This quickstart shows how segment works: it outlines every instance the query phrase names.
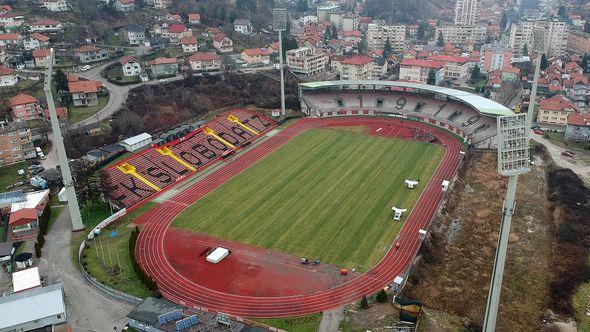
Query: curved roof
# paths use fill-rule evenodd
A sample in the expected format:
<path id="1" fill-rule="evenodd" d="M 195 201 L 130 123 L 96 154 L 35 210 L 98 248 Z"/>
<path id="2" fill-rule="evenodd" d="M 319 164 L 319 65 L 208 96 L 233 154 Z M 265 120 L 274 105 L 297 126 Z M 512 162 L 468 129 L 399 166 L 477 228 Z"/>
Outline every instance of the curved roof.
<path id="1" fill-rule="evenodd" d="M 411 88 L 443 94 L 460 101 L 478 110 L 480 113 L 497 116 L 514 115 L 513 111 L 503 105 L 491 100 L 475 94 L 464 91 L 437 86 L 411 82 L 399 81 L 360 80 L 347 80 L 345 81 L 320 81 L 304 83 L 300 83 L 299 86 L 304 89 L 314 89 L 334 87 L 349 85 L 373 85 L 385 87 Z"/>

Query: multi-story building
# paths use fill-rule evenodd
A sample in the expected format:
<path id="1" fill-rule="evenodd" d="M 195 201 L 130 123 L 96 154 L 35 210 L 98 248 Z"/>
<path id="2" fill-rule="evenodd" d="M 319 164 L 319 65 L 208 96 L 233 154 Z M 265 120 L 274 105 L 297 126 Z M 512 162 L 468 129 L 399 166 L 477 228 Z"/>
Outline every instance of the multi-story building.
<path id="1" fill-rule="evenodd" d="M 39 103 L 38 99 L 32 96 L 25 94 L 18 94 L 10 99 L 11 113 L 13 120 L 18 121 L 24 121 L 37 119 L 42 115 L 43 111 Z"/>
<path id="2" fill-rule="evenodd" d="M 340 80 L 366 80 L 377 79 L 387 71 L 387 62 L 379 63 L 378 60 L 365 55 L 357 55 L 340 61 Z"/>
<path id="3" fill-rule="evenodd" d="M 98 105 L 98 91 L 104 88 L 103 84 L 99 81 L 89 80 L 77 80 L 75 81 L 70 81 L 68 84 L 69 91 L 73 100 L 74 106 L 94 106 Z"/>
<path id="4" fill-rule="evenodd" d="M 5 29 L 10 30 L 16 29 L 21 26 L 24 22 L 24 16 L 15 14 L 13 13 L 8 12 L 6 13 L 0 14 L 0 25 L 4 27 Z"/>
<path id="5" fill-rule="evenodd" d="M 222 67 L 222 63 L 220 57 L 216 53 L 212 52 L 199 52 L 190 56 L 188 59 L 192 70 L 197 72 L 206 71 L 219 71 Z"/>
<path id="6" fill-rule="evenodd" d="M 433 61 L 414 59 L 403 59 L 400 65 L 400 70 L 399 79 L 409 81 L 423 83 L 427 83 L 430 72 L 433 71 L 435 72 L 435 85 L 441 82 L 444 77 L 444 71 L 445 63 L 438 61 Z"/>
<path id="7" fill-rule="evenodd" d="M 60 22 L 56 20 L 52 19 L 40 19 L 30 24 L 30 31 L 33 32 L 45 32 L 52 33 L 59 32 L 63 30 L 63 24 Z"/>
<path id="8" fill-rule="evenodd" d="M 237 32 L 248 35 L 253 33 L 254 27 L 250 20 L 244 19 L 237 19 L 233 21 L 234 30 Z"/>
<path id="9" fill-rule="evenodd" d="M 265 48 L 254 48 L 252 49 L 246 49 L 240 53 L 241 59 L 245 61 L 248 65 L 270 65 L 270 56 L 272 52 Z"/>
<path id="10" fill-rule="evenodd" d="M 233 50 L 233 41 L 223 33 L 218 33 L 213 35 L 213 44 L 214 48 L 218 50 L 221 53 L 225 53 L 234 51 Z"/>
<path id="11" fill-rule="evenodd" d="M 510 67 L 512 57 L 513 53 L 511 48 L 507 46 L 500 44 L 484 44 L 481 48 L 480 52 L 480 56 L 479 67 L 482 72 L 486 73 Z"/>
<path id="12" fill-rule="evenodd" d="M 325 70 L 328 63 L 328 57 L 325 53 L 317 51 L 314 47 L 302 47 L 296 49 L 290 50 L 286 52 L 286 60 L 287 66 L 293 73 L 305 75 L 305 76 L 314 75 L 322 72 Z"/>
<path id="13" fill-rule="evenodd" d="M 436 28 L 435 39 L 442 33 L 444 41 L 447 43 L 456 44 L 480 44 L 485 42 L 487 35 L 487 26 L 483 25 L 448 25 L 444 26 L 437 26 Z"/>
<path id="14" fill-rule="evenodd" d="M 349 14 L 343 14 L 341 18 L 341 30 L 344 31 L 350 31 L 357 30 L 358 28 L 358 20 L 355 15 Z"/>
<path id="15" fill-rule="evenodd" d="M 579 54 L 590 53 L 590 33 L 586 33 L 581 31 L 575 30 L 570 30 L 568 36 L 567 47 L 567 51 L 571 53 L 577 53 Z"/>
<path id="16" fill-rule="evenodd" d="M 476 15 L 478 3 L 478 0 L 457 0 L 455 6 L 454 15 L 454 23 L 457 25 L 474 25 L 476 22 Z"/>
<path id="17" fill-rule="evenodd" d="M 108 52 L 105 50 L 97 47 L 93 45 L 84 45 L 75 49 L 75 56 L 80 63 L 87 63 L 104 60 L 108 58 Z"/>
<path id="18" fill-rule="evenodd" d="M 191 36 L 189 37 L 185 37 L 181 38 L 180 42 L 182 49 L 184 53 L 193 53 L 198 51 L 198 42 L 196 37 Z"/>
<path id="19" fill-rule="evenodd" d="M 197 25 L 201 23 L 201 17 L 199 13 L 190 13 L 186 16 L 188 16 L 188 23 L 192 25 Z"/>
<path id="20" fill-rule="evenodd" d="M 563 126 L 567 125 L 567 119 L 569 114 L 581 113 L 577 106 L 573 105 L 572 103 L 560 96 L 557 95 L 548 99 L 541 100 L 539 103 L 539 110 L 537 118 L 537 122 L 547 124 L 558 125 Z"/>
<path id="21" fill-rule="evenodd" d="M 128 13 L 134 9 L 135 5 L 135 0 L 114 0 L 114 7 L 117 11 L 125 13 Z"/>
<path id="22" fill-rule="evenodd" d="M 476 61 L 468 57 L 455 56 L 441 55 L 435 55 L 427 58 L 428 61 L 440 62 L 444 62 L 444 78 L 451 80 L 456 80 L 464 78 L 468 76 L 475 65 Z"/>
<path id="23" fill-rule="evenodd" d="M 132 56 L 124 56 L 119 61 L 121 65 L 122 69 L 123 76 L 127 77 L 140 75 L 141 71 L 142 71 L 141 64 Z"/>
<path id="24" fill-rule="evenodd" d="M 547 48 L 547 52 L 549 56 L 559 56 L 565 54 L 568 42 L 568 27 L 566 23 L 558 20 L 524 20 L 516 24 L 511 27 L 510 44 L 514 54 L 525 55 L 521 53 L 525 45 L 527 45 L 528 51 L 531 52 L 533 44 L 533 31 L 537 28 L 543 28 L 545 31 L 545 44 Z"/>
<path id="25" fill-rule="evenodd" d="M 152 5 L 156 8 L 160 9 L 164 9 L 170 7 L 172 3 L 172 0 L 151 0 Z"/>
<path id="26" fill-rule="evenodd" d="M 70 9 L 66 0 L 41 0 L 40 5 L 41 3 L 41 7 L 47 10 L 54 12 L 60 12 L 67 11 Z"/>
<path id="27" fill-rule="evenodd" d="M 21 43 L 23 39 L 23 38 L 20 34 L 16 33 L 9 33 L 5 34 L 0 34 L 0 46 L 13 45 L 17 45 Z"/>
<path id="28" fill-rule="evenodd" d="M 383 49 L 388 40 L 391 46 L 391 47 L 394 52 L 401 52 L 405 51 L 405 43 L 406 29 L 404 25 L 385 25 L 370 23 L 367 30 L 367 50 Z"/>
<path id="29" fill-rule="evenodd" d="M 3 166 L 24 161 L 25 159 L 36 158 L 36 153 L 29 125 L 25 122 L 10 122 L 8 123 L 0 122 L 0 166 Z"/>
<path id="30" fill-rule="evenodd" d="M 317 6 L 317 17 L 318 21 L 322 22 L 323 21 L 330 21 L 330 14 L 331 12 L 336 10 L 339 8 L 337 4 L 332 3 L 328 3 L 326 4 L 322 4 Z"/>
<path id="31" fill-rule="evenodd" d="M 18 83 L 18 79 L 14 74 L 14 69 L 1 66 L 0 67 L 0 86 L 13 86 L 17 84 Z"/>
<path id="32" fill-rule="evenodd" d="M 146 40 L 145 30 L 144 26 L 136 24 L 131 24 L 126 26 L 122 29 L 125 39 L 129 45 L 138 45 L 142 43 Z"/>
<path id="33" fill-rule="evenodd" d="M 38 48 L 45 47 L 49 45 L 49 40 L 50 38 L 42 34 L 36 32 L 31 34 L 28 38 L 23 40 L 23 45 L 26 51 L 27 50 L 33 50 Z"/>
<path id="34" fill-rule="evenodd" d="M 35 67 L 45 68 L 48 65 L 51 58 L 50 53 L 51 55 L 50 49 L 44 48 L 41 48 L 33 50 L 32 54 L 35 62 Z"/>
<path id="35" fill-rule="evenodd" d="M 565 132 L 565 138 L 573 140 L 581 140 L 590 141 L 590 114 L 577 114 L 573 113 L 568 115 L 567 120 L 567 124 Z"/>
<path id="36" fill-rule="evenodd" d="M 177 58 L 165 58 L 161 57 L 153 60 L 149 62 L 151 72 L 154 77 L 159 78 L 157 77 L 175 76 L 178 72 L 179 67 Z"/>

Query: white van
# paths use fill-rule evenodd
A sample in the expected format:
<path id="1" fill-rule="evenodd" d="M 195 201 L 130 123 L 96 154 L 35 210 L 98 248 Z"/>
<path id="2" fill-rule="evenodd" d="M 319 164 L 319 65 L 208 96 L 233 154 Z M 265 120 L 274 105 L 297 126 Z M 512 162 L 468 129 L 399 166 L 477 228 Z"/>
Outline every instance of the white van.
<path id="1" fill-rule="evenodd" d="M 80 67 L 81 72 L 82 71 L 86 71 L 90 69 L 91 68 L 90 65 L 84 65 Z"/>
<path id="2" fill-rule="evenodd" d="M 37 156 L 41 159 L 45 159 L 45 156 L 43 152 L 40 147 L 36 147 L 36 152 Z"/>

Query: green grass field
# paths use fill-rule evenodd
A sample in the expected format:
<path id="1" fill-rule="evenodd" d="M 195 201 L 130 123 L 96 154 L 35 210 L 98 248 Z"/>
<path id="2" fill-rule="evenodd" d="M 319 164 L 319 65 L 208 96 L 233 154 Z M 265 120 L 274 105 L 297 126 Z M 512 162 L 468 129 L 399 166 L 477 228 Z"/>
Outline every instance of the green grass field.
<path id="1" fill-rule="evenodd" d="M 408 208 L 407 216 L 445 153 L 441 147 L 430 144 L 367 136 L 349 128 L 341 130 L 329 129 L 315 129 L 304 132 L 271 154 L 189 207 L 174 220 L 173 227 L 190 230 L 295 255 L 321 259 L 324 263 L 366 271 L 380 260 L 387 250 L 404 222 L 394 222 L 391 217 L 391 206 Z M 422 180 L 417 188 L 412 190 L 405 188 L 403 182 L 406 178 L 417 178 Z"/>

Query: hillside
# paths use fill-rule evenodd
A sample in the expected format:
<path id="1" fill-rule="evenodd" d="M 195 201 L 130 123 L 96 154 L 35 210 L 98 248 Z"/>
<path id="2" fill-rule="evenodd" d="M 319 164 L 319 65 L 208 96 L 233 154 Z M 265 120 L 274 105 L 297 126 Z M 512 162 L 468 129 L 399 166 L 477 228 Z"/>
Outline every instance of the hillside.
<path id="1" fill-rule="evenodd" d="M 445 12 L 452 10 L 454 1 L 450 0 L 425 0 L 421 1 L 409 0 L 366 0 L 364 7 L 364 11 L 365 15 L 378 19 L 383 19 L 390 23 L 410 23 L 416 20 L 437 19 L 435 18 L 443 19 L 448 18 Z"/>

